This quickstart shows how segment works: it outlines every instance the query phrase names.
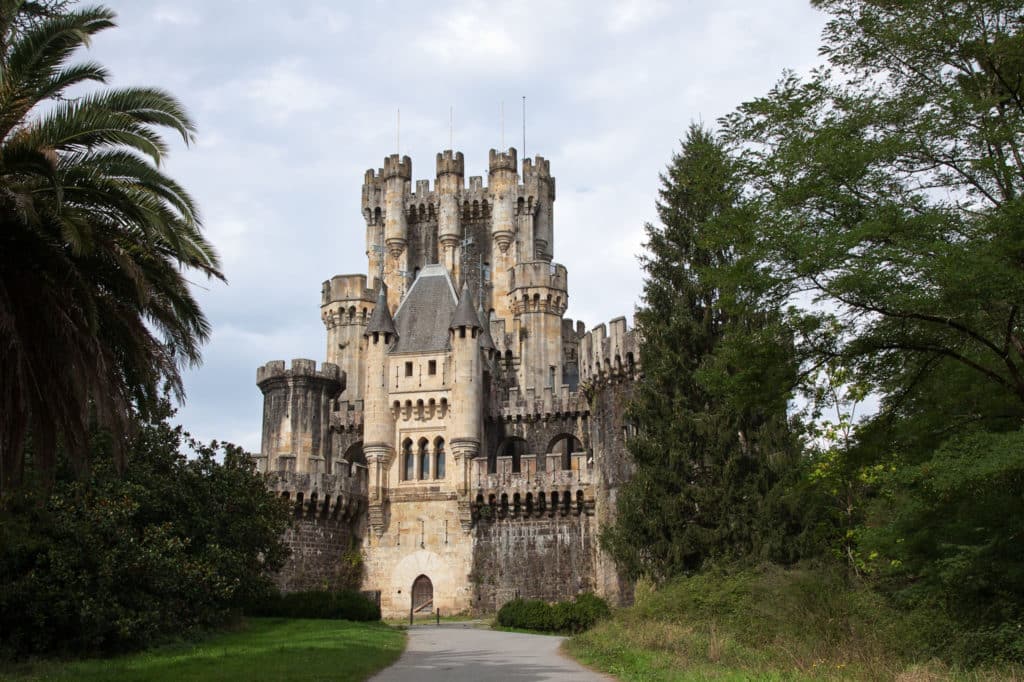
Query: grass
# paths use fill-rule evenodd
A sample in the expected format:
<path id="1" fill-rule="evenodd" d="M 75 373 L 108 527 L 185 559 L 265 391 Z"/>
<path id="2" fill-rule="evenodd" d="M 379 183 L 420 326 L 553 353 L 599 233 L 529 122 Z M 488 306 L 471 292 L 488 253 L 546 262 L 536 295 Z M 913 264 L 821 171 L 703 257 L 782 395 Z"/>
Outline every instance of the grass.
<path id="1" fill-rule="evenodd" d="M 396 660 L 404 649 L 405 634 L 380 623 L 358 623 L 346 621 L 261 618 L 250 618 L 242 629 L 214 635 L 198 644 L 167 646 L 145 652 L 113 658 L 60 662 L 50 661 L 0 666 L 0 679 L 21 682 L 40 680 L 63 680 L 117 682 L 132 680 L 162 681 L 267 680 L 298 682 L 321 680 L 363 680 Z"/>
<path id="2" fill-rule="evenodd" d="M 846 582 L 840 575 L 821 570 L 768 568 L 736 574 L 704 574 L 674 582 L 657 591 L 640 586 L 634 607 L 620 610 L 610 619 L 566 642 L 565 650 L 585 664 L 611 674 L 625 682 L 679 682 L 703 680 L 895 680 L 903 682 L 1024 680 L 1024 667 L 1007 665 L 972 671 L 957 670 L 939 662 L 914 660 L 913 652 L 924 649 L 917 635 L 925 625 L 894 612 L 874 593 Z"/>

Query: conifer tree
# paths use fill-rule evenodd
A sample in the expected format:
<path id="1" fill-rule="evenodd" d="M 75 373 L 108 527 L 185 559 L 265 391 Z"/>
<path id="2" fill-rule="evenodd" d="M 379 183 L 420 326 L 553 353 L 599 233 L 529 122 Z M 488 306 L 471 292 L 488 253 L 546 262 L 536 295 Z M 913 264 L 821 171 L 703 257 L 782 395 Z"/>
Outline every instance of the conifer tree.
<path id="1" fill-rule="evenodd" d="M 630 417 L 639 429 L 628 445 L 637 466 L 634 478 L 619 492 L 617 524 L 603 535 L 602 542 L 628 574 L 663 579 L 700 568 L 708 559 L 748 557 L 766 551 L 758 529 L 765 496 L 773 482 L 772 463 L 779 453 L 792 452 L 792 438 L 787 428 L 785 390 L 791 383 L 792 369 L 780 329 L 769 313 L 744 309 L 741 292 L 732 291 L 720 275 L 742 260 L 739 199 L 740 189 L 728 154 L 712 132 L 693 124 L 663 176 L 657 208 L 661 224 L 646 224 L 648 255 L 641 260 L 646 273 L 643 301 L 637 316 L 645 372 L 630 407 Z"/>

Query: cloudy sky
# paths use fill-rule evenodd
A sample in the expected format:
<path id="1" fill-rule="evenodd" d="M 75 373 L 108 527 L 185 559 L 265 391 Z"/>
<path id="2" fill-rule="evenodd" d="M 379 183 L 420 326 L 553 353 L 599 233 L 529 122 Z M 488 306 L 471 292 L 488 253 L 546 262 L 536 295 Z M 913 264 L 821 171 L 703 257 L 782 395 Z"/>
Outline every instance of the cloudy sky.
<path id="1" fill-rule="evenodd" d="M 263 398 L 255 384 L 256 366 L 273 359 L 324 358 L 325 336 L 319 317 L 320 283 L 334 274 L 366 272 L 364 227 L 359 208 L 362 173 L 397 149 L 412 157 L 414 178 L 434 178 L 434 153 L 449 146 L 449 111 L 454 108 L 454 146 L 465 153 L 467 175 L 486 175 L 488 149 L 522 145 L 521 97 L 527 96 L 527 154 L 548 157 L 557 182 L 554 258 L 569 268 L 570 316 L 592 325 L 632 311 L 643 285 L 636 257 L 642 248 L 644 222 L 653 219 L 658 177 L 691 121 L 711 123 L 743 101 L 764 93 L 786 68 L 804 72 L 819 61 L 816 53 L 824 18 L 804 0 L 632 1 L 409 2 L 282 0 L 106 0 L 118 14 L 119 27 L 97 37 L 90 54 L 113 71 L 115 85 L 144 84 L 166 87 L 184 101 L 200 127 L 197 145 L 176 148 L 167 167 L 199 200 L 207 232 L 223 259 L 228 285 L 197 280 L 197 293 L 214 329 L 203 366 L 187 374 L 188 401 L 178 417 L 196 437 L 228 439 L 258 451 Z M 396 111 L 401 109 L 401 135 L 396 141 Z"/>

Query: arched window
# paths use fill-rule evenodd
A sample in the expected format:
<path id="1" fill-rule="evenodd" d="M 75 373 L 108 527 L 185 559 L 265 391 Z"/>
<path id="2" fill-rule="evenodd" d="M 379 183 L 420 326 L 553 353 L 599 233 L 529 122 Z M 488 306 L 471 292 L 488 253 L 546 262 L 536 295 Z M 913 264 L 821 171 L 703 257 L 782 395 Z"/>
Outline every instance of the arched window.
<path id="1" fill-rule="evenodd" d="M 445 461 L 444 438 L 437 438 L 435 442 L 435 454 L 434 479 L 444 479 L 446 474 L 445 471 Z"/>
<path id="2" fill-rule="evenodd" d="M 522 437 L 511 436 L 504 439 L 499 445 L 496 452 L 493 471 L 489 463 L 489 473 L 496 473 L 497 469 L 497 458 L 508 456 L 512 456 L 512 472 L 516 473 L 520 473 L 521 459 L 522 455 L 526 453 L 527 443 Z"/>
<path id="3" fill-rule="evenodd" d="M 419 472 L 419 480 L 425 480 L 429 478 L 430 464 L 430 460 L 428 452 L 428 442 L 426 438 L 421 438 L 418 444 Z"/>
<path id="4" fill-rule="evenodd" d="M 583 452 L 583 445 L 580 440 L 571 434 L 559 434 L 549 443 L 548 452 L 552 454 L 560 454 L 561 469 L 566 470 L 571 469 L 572 463 L 571 453 Z"/>
<path id="5" fill-rule="evenodd" d="M 412 451 L 412 443 L 411 439 L 406 439 L 403 444 L 403 480 L 414 480 L 415 474 L 415 466 L 414 455 Z"/>

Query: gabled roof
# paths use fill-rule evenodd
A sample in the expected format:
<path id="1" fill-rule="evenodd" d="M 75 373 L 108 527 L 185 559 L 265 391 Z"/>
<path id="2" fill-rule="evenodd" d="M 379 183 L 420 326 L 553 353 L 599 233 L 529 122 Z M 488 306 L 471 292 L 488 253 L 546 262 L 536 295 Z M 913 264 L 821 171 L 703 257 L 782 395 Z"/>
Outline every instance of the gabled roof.
<path id="1" fill-rule="evenodd" d="M 443 351 L 448 348 L 448 323 L 456 309 L 457 298 L 451 280 L 445 267 L 439 264 L 430 264 L 421 270 L 395 312 L 394 321 L 399 339 L 391 349 L 392 353 Z"/>
<path id="2" fill-rule="evenodd" d="M 383 333 L 398 334 L 387 303 L 387 292 L 386 285 L 381 281 L 376 304 L 363 336 L 376 332 Z"/>
<path id="3" fill-rule="evenodd" d="M 461 327 L 478 328 L 482 328 L 481 322 L 470 293 L 468 285 L 468 282 L 464 282 L 458 305 L 449 325 L 449 329 L 455 329 Z"/>

